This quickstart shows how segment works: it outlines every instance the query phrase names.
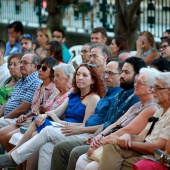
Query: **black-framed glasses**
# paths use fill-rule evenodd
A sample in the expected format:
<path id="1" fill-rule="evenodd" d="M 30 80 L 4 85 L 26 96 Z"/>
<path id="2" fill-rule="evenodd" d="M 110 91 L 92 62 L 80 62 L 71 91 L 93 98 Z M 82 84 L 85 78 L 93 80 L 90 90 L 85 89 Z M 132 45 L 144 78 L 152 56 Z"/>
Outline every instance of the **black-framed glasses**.
<path id="1" fill-rule="evenodd" d="M 167 87 L 163 88 L 155 85 L 150 87 L 152 88 L 156 91 L 165 90 L 166 89 L 170 89 L 170 87 Z"/>
<path id="2" fill-rule="evenodd" d="M 163 45 L 161 46 L 160 47 L 159 51 L 164 50 L 170 45 Z"/>
<path id="3" fill-rule="evenodd" d="M 37 65 L 37 70 L 43 69 L 41 70 L 45 72 L 48 68 L 45 66 Z"/>
<path id="4" fill-rule="evenodd" d="M 110 71 L 104 71 L 104 75 L 108 74 L 106 75 L 112 76 L 117 74 L 121 74 L 122 73 L 117 73 Z"/>
<path id="5" fill-rule="evenodd" d="M 160 37 L 161 41 L 165 39 L 170 38 L 166 36 L 167 37 L 161 37 L 161 39 Z"/>

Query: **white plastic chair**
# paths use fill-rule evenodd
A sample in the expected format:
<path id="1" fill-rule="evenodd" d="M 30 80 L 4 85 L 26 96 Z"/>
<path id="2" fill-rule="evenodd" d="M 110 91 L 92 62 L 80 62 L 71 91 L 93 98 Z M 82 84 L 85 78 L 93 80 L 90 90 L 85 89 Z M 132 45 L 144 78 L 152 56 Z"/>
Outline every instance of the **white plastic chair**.
<path id="1" fill-rule="evenodd" d="M 136 56 L 137 52 L 138 51 L 130 51 L 130 53 L 132 56 Z"/>
<path id="2" fill-rule="evenodd" d="M 71 57 L 69 61 L 69 62 L 76 56 L 80 55 L 81 51 L 82 45 L 74 45 L 76 46 L 71 46 L 73 47 L 69 48 L 70 55 L 71 53 Z"/>

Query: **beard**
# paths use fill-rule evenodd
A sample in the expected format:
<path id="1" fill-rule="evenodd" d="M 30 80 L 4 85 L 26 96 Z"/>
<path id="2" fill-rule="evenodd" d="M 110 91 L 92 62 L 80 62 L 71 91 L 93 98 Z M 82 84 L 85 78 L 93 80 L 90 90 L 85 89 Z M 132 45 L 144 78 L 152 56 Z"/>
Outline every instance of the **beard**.
<path id="1" fill-rule="evenodd" d="M 123 78 L 119 79 L 123 81 L 124 82 L 120 82 L 120 87 L 124 89 L 125 90 L 129 90 L 133 88 L 134 88 L 134 78 L 130 80 L 129 80 L 126 82 Z"/>

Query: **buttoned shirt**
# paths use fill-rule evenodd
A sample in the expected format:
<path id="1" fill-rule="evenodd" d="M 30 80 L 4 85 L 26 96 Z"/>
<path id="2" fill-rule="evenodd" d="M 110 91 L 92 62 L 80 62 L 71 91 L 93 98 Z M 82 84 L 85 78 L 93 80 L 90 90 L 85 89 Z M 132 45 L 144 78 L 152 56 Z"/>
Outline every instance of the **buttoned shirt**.
<path id="1" fill-rule="evenodd" d="M 157 110 L 155 114 L 154 113 L 154 117 L 158 117 L 159 119 L 155 124 L 153 129 L 150 135 L 148 135 L 145 139 L 145 141 L 152 143 L 156 142 L 159 139 L 157 138 L 162 138 L 166 140 L 168 140 L 170 137 L 170 132 L 169 134 L 170 130 L 170 108 L 164 113 L 163 114 L 163 110 L 162 108 L 158 110 Z M 151 126 L 152 122 L 150 123 L 148 123 L 145 129 L 149 130 Z"/>
<path id="2" fill-rule="evenodd" d="M 18 81 L 11 93 L 10 97 L 6 103 L 5 106 L 4 111 L 4 115 L 6 115 L 10 113 L 12 111 L 19 106 L 20 106 L 23 101 L 32 104 L 32 102 L 35 91 L 42 82 L 38 77 L 38 73 L 37 71 L 27 76 L 24 80 L 23 78 Z"/>
<path id="3" fill-rule="evenodd" d="M 101 99 L 99 101 L 95 109 L 95 110 L 94 114 L 89 117 L 86 121 L 85 126 L 93 126 L 102 124 L 104 121 L 104 119 L 108 110 L 110 106 L 110 100 L 122 90 L 122 88 L 118 87 L 114 87 L 112 88 L 108 88 L 105 96 Z"/>
<path id="4" fill-rule="evenodd" d="M 110 102 L 111 102 L 110 107 L 108 110 L 107 115 L 105 118 L 105 121 L 103 129 L 107 128 L 110 125 L 116 122 L 121 116 L 125 114 L 130 107 L 139 101 L 139 98 L 135 95 L 133 94 L 134 90 L 134 88 L 133 88 L 129 90 L 123 90 L 116 95 Z"/>

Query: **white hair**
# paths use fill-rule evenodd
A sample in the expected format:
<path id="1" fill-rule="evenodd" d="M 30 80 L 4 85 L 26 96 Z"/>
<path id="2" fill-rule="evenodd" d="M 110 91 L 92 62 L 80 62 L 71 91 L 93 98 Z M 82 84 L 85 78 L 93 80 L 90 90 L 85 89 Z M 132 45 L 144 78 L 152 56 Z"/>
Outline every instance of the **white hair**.
<path id="1" fill-rule="evenodd" d="M 147 86 L 151 86 L 149 87 L 153 86 L 156 80 L 156 76 L 160 73 L 162 73 L 154 68 L 141 68 L 139 72 L 139 74 L 141 74 L 145 76 L 145 79 Z"/>
<path id="2" fill-rule="evenodd" d="M 161 73 L 157 74 L 156 79 L 162 80 L 166 87 L 170 87 L 170 72 L 159 72 Z"/>
<path id="3" fill-rule="evenodd" d="M 73 77 L 75 70 L 73 66 L 74 65 L 68 64 L 63 63 L 58 65 L 57 65 L 53 67 L 54 72 L 56 69 L 61 69 L 66 76 L 69 75 L 70 77 L 70 82 L 72 82 Z"/>

